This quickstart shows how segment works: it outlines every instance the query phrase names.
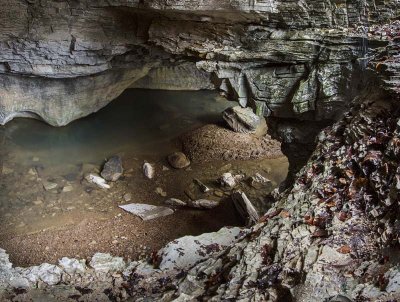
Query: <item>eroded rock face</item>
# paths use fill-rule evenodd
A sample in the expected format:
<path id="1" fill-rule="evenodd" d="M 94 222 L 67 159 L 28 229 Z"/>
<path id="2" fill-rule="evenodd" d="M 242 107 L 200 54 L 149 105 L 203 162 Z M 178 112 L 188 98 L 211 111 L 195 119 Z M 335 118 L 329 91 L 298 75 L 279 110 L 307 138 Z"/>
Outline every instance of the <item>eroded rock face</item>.
<path id="1" fill-rule="evenodd" d="M 4 124 L 16 116 L 29 116 L 43 119 L 53 125 L 64 125 L 103 107 L 128 87 L 175 89 L 194 89 L 219 88 L 224 94 L 237 100 L 243 105 L 250 105 L 260 113 L 282 117 L 294 117 L 304 119 L 332 119 L 341 114 L 360 87 L 359 69 L 364 67 L 364 61 L 359 59 L 367 54 L 369 44 L 373 48 L 386 45 L 386 37 L 367 35 L 367 26 L 377 25 L 398 15 L 398 2 L 393 0 L 371 4 L 361 0 L 341 1 L 285 1 L 281 0 L 261 1 L 177 1 L 63 1 L 29 1 L 11 0 L 0 8 L 0 73 L 2 94 L 0 98 L 0 123 Z"/>

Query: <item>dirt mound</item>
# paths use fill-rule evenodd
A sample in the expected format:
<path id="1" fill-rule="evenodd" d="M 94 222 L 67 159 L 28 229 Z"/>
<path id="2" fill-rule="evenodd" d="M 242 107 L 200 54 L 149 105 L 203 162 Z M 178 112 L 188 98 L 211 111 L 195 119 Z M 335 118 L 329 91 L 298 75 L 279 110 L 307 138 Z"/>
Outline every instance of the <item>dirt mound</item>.
<path id="1" fill-rule="evenodd" d="M 206 125 L 181 137 L 182 146 L 184 151 L 192 160 L 197 162 L 215 160 L 245 160 L 265 158 L 275 158 L 283 156 L 281 152 L 281 146 L 279 142 L 273 139 L 268 135 L 261 137 L 251 134 L 237 133 L 217 125 Z"/>

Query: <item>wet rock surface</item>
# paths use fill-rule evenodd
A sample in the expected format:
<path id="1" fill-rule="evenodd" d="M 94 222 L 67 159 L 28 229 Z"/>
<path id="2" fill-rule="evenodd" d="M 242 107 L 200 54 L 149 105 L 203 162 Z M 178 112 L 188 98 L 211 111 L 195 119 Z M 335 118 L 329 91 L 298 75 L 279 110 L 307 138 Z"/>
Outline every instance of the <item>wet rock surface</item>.
<path id="1" fill-rule="evenodd" d="M 182 169 L 187 167 L 190 165 L 190 161 L 183 152 L 175 152 L 167 156 L 167 158 L 169 163 L 173 168 L 180 169 Z"/>
<path id="2" fill-rule="evenodd" d="M 106 181 L 116 181 L 123 175 L 123 171 L 122 160 L 120 156 L 113 156 L 107 160 L 102 170 L 101 175 Z"/>

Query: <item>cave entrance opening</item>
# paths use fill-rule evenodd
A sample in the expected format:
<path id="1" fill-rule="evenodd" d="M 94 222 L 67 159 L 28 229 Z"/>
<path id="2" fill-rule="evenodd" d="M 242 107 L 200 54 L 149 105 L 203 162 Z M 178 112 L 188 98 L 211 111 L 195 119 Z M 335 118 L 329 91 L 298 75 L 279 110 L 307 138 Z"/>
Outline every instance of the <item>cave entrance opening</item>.
<path id="1" fill-rule="evenodd" d="M 186 235 L 194 235 L 218 230 L 224 226 L 244 225 L 230 201 L 230 189 L 222 188 L 216 181 L 223 173 L 232 172 L 249 176 L 259 173 L 269 178 L 270 186 L 256 189 L 244 181 L 249 196 L 256 205 L 267 207 L 265 196 L 285 179 L 288 168 L 287 158 L 280 156 L 270 159 L 261 156 L 257 159 L 239 160 L 235 155 L 220 159 L 212 158 L 206 161 L 194 160 L 188 168 L 177 170 L 170 167 L 166 159 L 167 155 L 182 148 L 182 136 L 206 127 L 200 139 L 205 139 L 224 128 L 221 112 L 235 104 L 221 97 L 214 91 L 170 91 L 131 89 L 126 91 L 117 99 L 96 113 L 60 128 L 51 127 L 41 121 L 30 119 L 15 119 L 0 129 L 2 148 L 1 158 L 2 168 L 0 198 L 0 247 L 7 250 L 14 264 L 23 266 L 39 264 L 43 262 L 55 263 L 58 259 L 65 256 L 78 258 L 90 257 L 97 252 L 108 252 L 114 255 L 134 259 L 147 256 L 173 239 Z M 132 202 L 163 205 L 167 198 L 187 199 L 204 197 L 221 201 L 217 208 L 205 211 L 186 208 L 177 210 L 173 215 L 150 221 L 142 221 L 138 218 L 121 210 L 118 206 Z M 105 159 L 117 154 L 123 158 L 124 175 L 106 191 L 86 182 L 84 175 L 90 172 L 99 172 Z M 156 177 L 151 180 L 144 178 L 142 168 L 145 161 L 152 163 L 156 170 Z M 211 189 L 207 196 L 200 195 L 195 180 L 200 180 Z M 226 132 L 221 132 L 211 143 L 226 139 Z M 238 145 L 236 152 L 241 152 L 247 142 Z M 214 155 L 212 146 L 207 145 L 204 149 Z"/>

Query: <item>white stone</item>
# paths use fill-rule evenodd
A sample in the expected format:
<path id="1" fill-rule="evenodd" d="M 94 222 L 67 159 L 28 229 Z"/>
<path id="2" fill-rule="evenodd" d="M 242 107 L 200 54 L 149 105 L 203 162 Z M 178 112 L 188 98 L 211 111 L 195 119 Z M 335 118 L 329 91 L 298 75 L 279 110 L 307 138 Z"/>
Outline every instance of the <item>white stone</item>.
<path id="1" fill-rule="evenodd" d="M 154 177 L 155 173 L 155 169 L 154 168 L 151 164 L 146 162 L 145 164 L 144 162 L 143 168 L 143 172 L 145 176 L 149 179 L 155 178 Z"/>
<path id="2" fill-rule="evenodd" d="M 220 254 L 223 253 L 226 248 L 236 242 L 241 236 L 242 229 L 237 227 L 232 228 L 223 228 L 217 232 L 203 234 L 199 236 L 186 236 L 175 240 L 171 242 L 158 252 L 158 256 L 161 261 L 159 267 L 162 270 L 182 269 L 187 269 L 201 261 L 212 257 L 216 257 Z"/>
<path id="3" fill-rule="evenodd" d="M 85 178 L 87 181 L 96 185 L 103 189 L 109 189 L 110 187 L 104 179 L 99 176 L 98 176 L 94 174 L 89 174 L 85 176 Z"/>
<path id="4" fill-rule="evenodd" d="M 120 208 L 139 217 L 143 220 L 149 220 L 153 219 L 170 215 L 174 213 L 174 211 L 170 208 L 151 205 L 145 204 L 132 203 L 132 204 L 123 205 L 119 206 Z"/>
<path id="5" fill-rule="evenodd" d="M 65 257 L 61 259 L 60 258 L 59 263 L 60 267 L 67 273 L 71 275 L 76 274 L 81 274 L 85 272 L 87 268 L 85 264 L 85 260 L 81 260 L 70 258 Z"/>

